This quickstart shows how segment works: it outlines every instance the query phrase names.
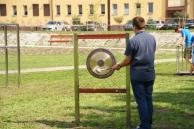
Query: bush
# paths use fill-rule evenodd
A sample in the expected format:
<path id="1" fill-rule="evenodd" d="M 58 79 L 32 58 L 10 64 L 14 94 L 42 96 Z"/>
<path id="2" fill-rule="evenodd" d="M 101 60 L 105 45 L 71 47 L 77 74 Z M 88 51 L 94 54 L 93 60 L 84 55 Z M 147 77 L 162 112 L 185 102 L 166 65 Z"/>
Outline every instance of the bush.
<path id="1" fill-rule="evenodd" d="M 123 20 L 123 16 L 117 16 L 115 17 L 114 18 L 115 22 L 119 24 L 121 24 Z"/>
<path id="2" fill-rule="evenodd" d="M 80 19 L 81 18 L 77 16 L 73 16 L 72 19 L 72 24 L 75 25 L 80 25 L 81 24 Z"/>

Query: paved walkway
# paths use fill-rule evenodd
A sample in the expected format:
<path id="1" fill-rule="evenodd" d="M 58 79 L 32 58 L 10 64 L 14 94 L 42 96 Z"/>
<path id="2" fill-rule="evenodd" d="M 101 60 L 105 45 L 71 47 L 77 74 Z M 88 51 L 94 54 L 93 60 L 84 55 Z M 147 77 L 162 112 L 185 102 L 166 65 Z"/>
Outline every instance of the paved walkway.
<path id="1" fill-rule="evenodd" d="M 44 72 L 59 71 L 64 71 L 73 70 L 74 68 L 74 66 L 66 66 L 62 67 L 55 67 L 41 68 L 24 69 L 21 70 L 21 73 L 31 73 L 40 72 Z M 174 62 L 177 60 L 173 58 L 174 59 L 170 58 L 172 59 L 163 59 L 155 60 L 155 64 L 162 63 L 170 62 Z M 9 74 L 16 74 L 17 72 L 17 70 L 9 70 Z M 81 65 L 80 64 L 79 69 L 86 69 L 86 66 L 85 65 Z M 5 71 L 0 71 L 0 74 L 5 74 Z"/>

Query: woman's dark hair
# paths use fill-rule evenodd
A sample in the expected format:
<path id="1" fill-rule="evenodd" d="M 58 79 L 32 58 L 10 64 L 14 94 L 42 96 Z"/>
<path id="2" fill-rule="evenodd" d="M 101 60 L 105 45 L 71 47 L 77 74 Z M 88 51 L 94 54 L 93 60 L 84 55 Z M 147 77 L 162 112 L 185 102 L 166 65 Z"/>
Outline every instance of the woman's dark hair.
<path id="1" fill-rule="evenodd" d="M 137 28 L 137 29 L 141 29 L 145 28 L 145 22 L 144 18 L 143 18 L 139 16 L 134 18 L 133 17 L 132 22 L 133 26 Z"/>

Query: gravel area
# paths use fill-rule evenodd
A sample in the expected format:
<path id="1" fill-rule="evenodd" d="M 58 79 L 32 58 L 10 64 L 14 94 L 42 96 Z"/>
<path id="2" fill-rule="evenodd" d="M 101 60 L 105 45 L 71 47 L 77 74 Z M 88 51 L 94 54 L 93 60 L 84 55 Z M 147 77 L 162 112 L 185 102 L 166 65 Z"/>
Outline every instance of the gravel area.
<path id="1" fill-rule="evenodd" d="M 49 44 L 48 40 L 50 39 L 50 35 L 55 33 L 48 33 L 44 32 L 40 33 L 41 32 L 20 32 L 20 42 L 21 46 L 42 46 L 49 46 Z M 105 39 L 101 40 L 95 40 L 91 39 L 93 40 L 80 40 L 79 42 L 79 46 L 90 47 L 98 47 L 102 46 L 117 47 L 123 47 L 125 46 L 124 39 L 108 40 Z M 174 45 L 179 39 L 180 41 L 180 34 L 174 33 L 161 33 L 153 32 L 149 34 L 151 34 L 156 38 L 157 44 L 158 46 L 169 45 Z M 8 44 L 11 45 L 15 45 L 17 40 L 16 39 L 16 34 L 12 32 L 11 32 L 9 33 L 8 34 Z M 74 45 L 70 42 L 68 43 L 55 43 L 52 45 L 57 46 L 68 46 L 70 47 Z M 4 34 L 2 31 L 0 34 L 0 40 L 3 41 L 4 41 Z M 0 42 L 0 45 L 3 45 L 4 43 L 5 42 Z M 194 36 L 194 33 L 192 33 L 193 34 Z"/>

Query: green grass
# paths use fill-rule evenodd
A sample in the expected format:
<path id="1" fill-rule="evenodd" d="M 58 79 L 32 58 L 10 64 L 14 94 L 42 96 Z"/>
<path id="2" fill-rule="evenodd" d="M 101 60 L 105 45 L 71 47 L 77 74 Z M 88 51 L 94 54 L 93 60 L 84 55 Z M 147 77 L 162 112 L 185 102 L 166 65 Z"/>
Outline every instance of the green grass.
<path id="1" fill-rule="evenodd" d="M 73 75 L 73 71 L 60 71 L 56 72 L 35 73 L 29 74 L 22 74 L 22 85 L 20 89 L 15 86 L 16 79 L 16 75 L 10 75 L 9 88 L 4 88 L 4 76 L 0 74 L 0 129 L 41 129 L 43 128 L 48 129 L 77 128 L 74 122 L 74 98 Z M 190 76 L 174 76 L 176 66 L 175 63 L 165 63 L 156 65 L 156 69 L 157 75 L 154 87 L 154 129 L 191 129 L 194 125 L 193 121 L 194 113 L 194 102 L 192 98 L 194 98 L 194 79 Z M 125 96 L 120 94 L 81 94 L 80 98 L 81 118 L 80 129 L 125 129 Z M 80 87 L 113 87 L 111 86 L 120 87 L 125 87 L 125 71 L 123 69 L 115 73 L 109 79 L 95 79 L 85 70 L 80 70 Z M 135 127 L 138 123 L 138 116 L 133 96 L 132 98 L 132 126 Z"/>
<path id="2" fill-rule="evenodd" d="M 175 52 L 171 52 L 161 51 L 162 52 L 158 52 L 155 57 L 157 59 L 167 59 L 176 58 L 176 53 Z"/>
<path id="3" fill-rule="evenodd" d="M 21 67 L 22 69 L 35 68 L 55 67 L 60 66 L 72 66 L 73 64 L 73 53 L 68 53 L 64 54 L 54 54 L 40 55 L 36 54 L 28 55 L 21 55 Z M 12 70 L 17 68 L 17 59 L 16 55 L 9 55 L 9 69 Z M 4 69 L 3 65 L 4 66 L 5 64 L 4 57 L 2 54 L 0 57 L 0 65 L 3 67 L 0 67 L 0 70 Z M 86 54 L 80 54 L 80 62 L 82 62 L 83 63 L 86 59 Z"/>
<path id="4" fill-rule="evenodd" d="M 65 52 L 62 54 L 21 54 L 21 67 L 22 69 L 39 68 L 53 67 L 66 66 L 72 66 L 73 64 L 73 52 Z M 163 59 L 174 58 L 176 57 L 175 52 L 160 52 L 156 54 L 156 59 Z M 12 70 L 17 69 L 17 58 L 16 54 L 12 53 L 13 54 L 9 54 L 9 69 Z M 86 63 L 87 56 L 89 52 L 90 51 L 86 51 L 84 52 L 80 52 L 79 57 L 79 62 L 82 66 L 83 65 Z M 4 55 L 1 54 L 0 57 L 0 70 L 4 70 L 5 68 L 5 59 Z M 123 55 L 123 52 L 113 52 L 113 53 L 118 61 L 122 59 Z"/>

